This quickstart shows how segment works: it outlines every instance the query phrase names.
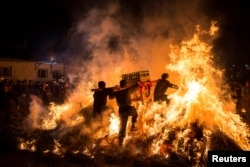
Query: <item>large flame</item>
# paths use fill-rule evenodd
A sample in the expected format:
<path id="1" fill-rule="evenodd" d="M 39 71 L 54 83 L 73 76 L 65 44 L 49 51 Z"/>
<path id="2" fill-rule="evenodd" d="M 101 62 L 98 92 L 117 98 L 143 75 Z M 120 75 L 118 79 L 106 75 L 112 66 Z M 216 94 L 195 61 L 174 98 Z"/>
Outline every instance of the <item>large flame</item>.
<path id="1" fill-rule="evenodd" d="M 166 156 L 169 151 L 178 151 L 178 140 L 184 137 L 184 144 L 190 136 L 190 123 L 197 122 L 204 130 L 204 135 L 207 140 L 206 144 L 210 143 L 210 136 L 214 131 L 218 130 L 222 131 L 231 138 L 244 150 L 250 150 L 249 135 L 249 128 L 235 112 L 235 105 L 229 95 L 225 97 L 225 92 L 229 91 L 225 87 L 226 84 L 223 79 L 223 70 L 217 69 L 213 63 L 213 56 L 211 52 L 212 47 L 208 42 L 215 37 L 217 29 L 216 22 L 212 22 L 212 25 L 209 31 L 200 30 L 199 26 L 196 27 L 196 32 L 190 40 L 182 42 L 180 46 L 171 46 L 171 63 L 166 65 L 166 69 L 179 79 L 179 89 L 170 95 L 171 102 L 168 106 L 164 103 L 156 103 L 152 102 L 145 104 L 134 102 L 136 103 L 139 116 L 137 125 L 139 129 L 138 132 L 128 132 L 124 143 L 133 154 L 144 154 L 145 156 L 160 155 Z M 67 128 L 60 128 L 60 134 L 64 130 L 63 134 L 57 135 L 56 145 L 61 147 L 66 146 L 60 144 L 60 137 L 67 137 L 67 130 L 71 130 L 75 128 L 80 130 L 75 133 L 70 142 L 77 145 L 71 152 L 79 152 L 93 156 L 93 152 L 99 146 L 105 146 L 106 149 L 113 149 L 116 144 L 114 136 L 118 136 L 119 126 L 119 122 L 116 104 L 111 102 L 115 111 L 110 112 L 104 116 L 109 119 L 107 124 L 103 124 L 94 120 L 90 117 L 91 109 L 92 95 L 90 90 L 94 83 L 88 81 L 84 81 L 79 85 L 79 89 L 70 96 L 67 103 L 60 105 L 52 105 L 46 111 L 48 117 L 43 116 L 43 122 L 37 122 L 32 128 L 50 129 L 55 128 L 55 126 L 61 120 Z M 42 111 L 35 102 L 32 106 L 31 111 Z M 172 143 L 165 143 L 174 132 L 174 137 Z M 42 118 L 34 113 L 32 119 Z M 129 122 L 128 126 L 132 125 Z M 58 152 L 59 147 L 56 147 Z"/>
<path id="2" fill-rule="evenodd" d="M 171 55 L 174 62 L 166 67 L 176 72 L 181 76 L 180 84 L 181 90 L 178 92 L 172 95 L 174 105 L 173 103 L 168 112 L 172 113 L 179 112 L 178 118 L 182 117 L 182 119 L 176 122 L 177 119 L 168 120 L 169 123 L 177 123 L 181 125 L 197 120 L 207 129 L 212 131 L 218 128 L 236 141 L 243 149 L 248 150 L 249 148 L 249 142 L 247 137 L 249 130 L 246 124 L 242 122 L 240 116 L 235 114 L 235 106 L 231 99 L 224 96 L 225 89 L 222 85 L 227 84 L 223 80 L 223 71 L 215 68 L 212 61 L 211 46 L 200 39 L 202 35 L 214 35 L 217 29 L 214 21 L 209 32 L 201 32 L 198 28 L 196 33 L 191 40 L 183 42 L 181 46 L 177 49 L 174 49 Z M 179 108 L 181 108 L 186 111 L 183 114 Z"/>

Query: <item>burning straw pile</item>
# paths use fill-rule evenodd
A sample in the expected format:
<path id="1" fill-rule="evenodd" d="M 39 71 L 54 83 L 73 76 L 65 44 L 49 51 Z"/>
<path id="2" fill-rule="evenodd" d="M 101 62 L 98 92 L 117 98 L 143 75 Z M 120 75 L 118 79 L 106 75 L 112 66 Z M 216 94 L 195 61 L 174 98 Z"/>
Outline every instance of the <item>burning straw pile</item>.
<path id="1" fill-rule="evenodd" d="M 178 74 L 180 79 L 179 90 L 170 95 L 171 101 L 169 107 L 162 103 L 137 104 L 137 108 L 139 116 L 137 125 L 139 129 L 137 132 L 128 132 L 124 142 L 123 147 L 119 147 L 118 140 L 119 120 L 116 111 L 107 111 L 104 117 L 106 121 L 102 122 L 91 119 L 91 100 L 89 83 L 83 82 L 79 87 L 89 88 L 85 93 L 85 101 L 79 105 L 80 98 L 76 98 L 80 90 L 70 96 L 67 103 L 60 105 L 53 105 L 48 108 L 43 108 L 33 99 L 30 109 L 30 114 L 26 121 L 30 123 L 24 136 L 18 137 L 18 148 L 24 150 L 28 150 L 32 152 L 38 152 L 50 157 L 59 157 L 67 160 L 72 159 L 76 160 L 81 164 L 87 163 L 98 166 L 102 163 L 113 164 L 121 166 L 206 166 L 207 150 L 250 150 L 249 135 L 249 128 L 247 124 L 242 121 L 240 116 L 235 113 L 235 105 L 231 99 L 229 90 L 223 80 L 223 71 L 213 67 L 212 57 L 210 52 L 211 46 L 201 40 L 215 35 L 215 31 L 219 30 L 213 22 L 210 31 L 200 31 L 197 25 L 197 31 L 191 40 L 182 42 L 181 46 L 172 46 L 172 51 L 170 55 L 172 62 L 166 68 L 170 71 Z"/>

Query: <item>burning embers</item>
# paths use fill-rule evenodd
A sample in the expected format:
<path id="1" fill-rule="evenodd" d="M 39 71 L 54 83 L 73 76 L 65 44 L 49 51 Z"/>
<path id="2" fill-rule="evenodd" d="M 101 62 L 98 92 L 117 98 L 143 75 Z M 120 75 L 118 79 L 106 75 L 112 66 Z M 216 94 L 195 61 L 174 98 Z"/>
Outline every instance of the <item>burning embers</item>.
<path id="1" fill-rule="evenodd" d="M 205 165 L 207 150 L 250 150 L 249 135 L 249 129 L 246 123 L 242 122 L 240 116 L 235 113 L 235 106 L 232 100 L 223 96 L 227 90 L 222 90 L 225 83 L 222 79 L 222 71 L 214 68 L 210 51 L 211 47 L 210 45 L 200 40 L 200 36 L 210 37 L 215 29 L 213 24 L 211 30 L 207 32 L 203 31 L 198 31 L 190 41 L 184 41 L 180 47 L 174 47 L 170 55 L 173 63 L 167 65 L 167 69 L 172 72 L 178 74 L 179 80 L 179 89 L 169 96 L 171 102 L 167 107 L 165 103 L 150 102 L 146 104 L 137 101 L 138 121 L 138 131 L 134 132 L 127 131 L 125 139 L 122 147 L 119 146 L 118 142 L 119 120 L 117 114 L 117 107 L 113 104 L 113 111 L 107 111 L 103 121 L 95 120 L 91 117 L 92 107 L 91 109 L 92 96 L 88 96 L 91 88 L 87 87 L 89 91 L 85 95 L 90 98 L 80 105 L 78 104 L 83 94 L 77 98 L 77 91 L 68 99 L 68 103 L 61 105 L 52 105 L 46 110 L 33 100 L 30 109 L 31 113 L 27 121 L 31 122 L 28 135 L 19 140 L 20 149 L 26 149 L 32 151 L 38 151 L 44 154 L 51 153 L 55 155 L 65 156 L 69 156 L 80 159 L 88 159 L 90 163 L 95 163 L 94 159 L 99 159 L 108 162 L 116 162 L 120 161 L 128 163 L 141 164 L 166 164 L 174 163 L 178 166 L 190 166 Z M 127 130 L 132 125 L 129 121 Z M 83 83 L 84 87 L 89 84 Z"/>

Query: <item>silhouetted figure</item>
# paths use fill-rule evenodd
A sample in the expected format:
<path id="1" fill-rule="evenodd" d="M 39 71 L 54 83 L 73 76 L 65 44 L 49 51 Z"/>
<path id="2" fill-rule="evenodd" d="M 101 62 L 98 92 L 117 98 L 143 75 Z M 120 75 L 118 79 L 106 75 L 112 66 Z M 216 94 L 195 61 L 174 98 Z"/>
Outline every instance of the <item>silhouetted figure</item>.
<path id="1" fill-rule="evenodd" d="M 17 80 L 15 86 L 14 84 L 14 88 L 13 88 L 15 92 L 18 97 L 22 95 L 24 93 L 22 87 L 22 81 L 21 80 Z"/>
<path id="2" fill-rule="evenodd" d="M 33 80 L 29 80 L 28 82 L 27 89 L 27 94 L 30 95 L 28 94 L 33 94 L 37 95 L 38 93 L 36 89 L 35 84 Z"/>
<path id="3" fill-rule="evenodd" d="M 107 105 L 107 99 L 109 95 L 113 92 L 113 89 L 111 88 L 106 88 L 106 83 L 103 81 L 99 81 L 98 83 L 98 87 L 99 89 L 94 92 L 93 96 L 94 100 L 93 105 L 93 113 L 95 118 L 101 116 L 102 113 L 109 108 Z"/>
<path id="4" fill-rule="evenodd" d="M 0 130 L 0 134 L 1 140 L 2 140 L 7 143 L 6 144 L 4 147 L 6 146 L 7 147 L 11 145 L 15 144 L 15 140 L 17 139 L 17 129 L 22 126 L 20 126 L 20 114 L 18 110 L 18 99 L 13 90 L 12 89 L 12 85 L 6 80 L 1 84 L 0 101 L 1 101 L 0 108 L 0 123 L 1 125 Z"/>
<path id="5" fill-rule="evenodd" d="M 241 97 L 242 103 L 242 109 L 245 109 L 245 113 L 244 113 L 246 121 L 250 124 L 250 81 L 248 80 L 246 80 L 245 84 L 242 88 L 241 91 L 241 95 L 242 99 Z"/>
<path id="6" fill-rule="evenodd" d="M 63 103 L 62 99 L 61 101 L 60 92 L 61 94 L 60 89 L 61 89 L 60 86 L 59 82 L 55 81 L 54 81 L 52 82 L 51 82 L 49 86 L 50 88 L 51 93 L 53 96 L 56 103 Z"/>
<path id="7" fill-rule="evenodd" d="M 170 102 L 168 98 L 168 96 L 169 95 L 165 94 L 168 88 L 171 88 L 178 89 L 178 86 L 172 83 L 171 83 L 167 80 L 169 76 L 167 73 L 163 73 L 161 77 L 162 78 L 158 80 L 155 87 L 154 92 L 154 101 L 157 102 L 166 101 L 167 104 L 171 103 Z"/>
<path id="8" fill-rule="evenodd" d="M 41 85 L 40 92 L 40 96 L 45 106 L 46 104 L 46 106 L 49 105 L 50 102 L 55 102 L 54 99 L 53 95 L 52 95 L 49 87 L 47 83 L 45 82 L 44 81 Z"/>
<path id="9" fill-rule="evenodd" d="M 139 86 L 138 84 L 135 85 L 130 87 L 126 87 L 126 80 L 121 80 L 120 83 L 120 90 L 116 91 L 114 91 L 113 95 L 116 99 L 117 104 L 119 108 L 118 112 L 119 112 L 120 123 L 119 138 L 119 142 L 120 146 L 122 146 L 126 131 L 127 123 L 129 115 L 130 116 L 132 116 L 132 124 L 131 131 L 133 131 L 137 130 L 135 126 L 136 121 L 137 123 L 137 118 L 138 116 L 136 108 L 133 106 L 132 105 L 131 95 L 134 91 L 138 90 Z"/>

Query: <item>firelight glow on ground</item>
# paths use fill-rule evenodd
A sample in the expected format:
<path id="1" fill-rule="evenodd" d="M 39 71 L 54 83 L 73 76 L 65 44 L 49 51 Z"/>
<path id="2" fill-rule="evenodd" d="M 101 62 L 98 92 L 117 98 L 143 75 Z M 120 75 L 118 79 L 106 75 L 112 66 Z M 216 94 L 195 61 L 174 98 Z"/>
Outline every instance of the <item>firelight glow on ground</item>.
<path id="1" fill-rule="evenodd" d="M 106 111 L 103 122 L 99 122 L 94 120 L 90 121 L 91 107 L 93 100 L 91 88 L 95 87 L 95 82 L 83 80 L 77 88 L 77 90 L 70 95 L 66 103 L 62 105 L 52 105 L 47 109 L 39 104 L 36 98 L 33 99 L 30 109 L 31 113 L 27 121 L 29 126 L 26 130 L 30 132 L 38 129 L 45 130 L 56 129 L 53 133 L 54 139 L 54 146 L 50 151 L 47 147 L 43 150 L 62 155 L 69 150 L 76 153 L 80 153 L 94 157 L 95 150 L 100 150 L 108 155 L 111 150 L 124 151 L 132 156 L 137 155 L 142 155 L 149 157 L 157 155 L 167 158 L 169 151 L 178 153 L 178 142 L 181 138 L 187 141 L 190 136 L 190 131 L 189 124 L 193 122 L 198 122 L 198 125 L 203 127 L 204 138 L 206 138 L 206 150 L 209 150 L 211 142 L 210 139 L 212 133 L 219 130 L 223 132 L 240 146 L 244 150 L 250 150 L 249 134 L 249 127 L 235 111 L 235 103 L 231 98 L 229 88 L 223 77 L 223 69 L 217 69 L 213 61 L 213 56 L 211 52 L 212 45 L 209 42 L 216 37 L 216 32 L 220 29 L 216 26 L 216 22 L 212 22 L 209 31 L 201 30 L 199 26 L 196 27 L 196 31 L 192 38 L 182 42 L 180 46 L 171 46 L 170 61 L 165 64 L 166 71 L 170 73 L 170 78 L 175 78 L 175 83 L 179 86 L 179 90 L 172 90 L 170 95 L 171 103 L 167 106 L 163 103 L 157 103 L 151 102 L 144 104 L 134 101 L 139 115 L 137 125 L 138 131 L 133 133 L 128 131 L 124 144 L 124 148 L 120 150 L 117 144 L 117 137 L 119 129 L 119 121 L 117 113 L 117 107 L 115 101 L 110 100 L 109 105 L 113 106 L 114 111 Z M 32 151 L 36 150 L 36 139 L 32 138 L 28 139 L 20 139 L 20 149 L 26 149 Z M 175 138 L 171 143 L 165 144 L 173 130 L 175 133 Z M 122 73 L 116 71 L 112 77 L 119 81 Z M 204 156 L 201 152 L 197 157 Z M 60 126 L 57 130 L 57 128 L 60 121 Z M 112 71 L 107 71 L 107 73 L 112 73 Z M 132 125 L 128 122 L 128 126 Z"/>

